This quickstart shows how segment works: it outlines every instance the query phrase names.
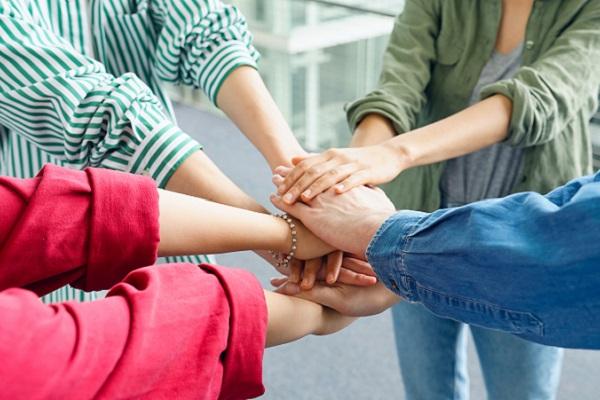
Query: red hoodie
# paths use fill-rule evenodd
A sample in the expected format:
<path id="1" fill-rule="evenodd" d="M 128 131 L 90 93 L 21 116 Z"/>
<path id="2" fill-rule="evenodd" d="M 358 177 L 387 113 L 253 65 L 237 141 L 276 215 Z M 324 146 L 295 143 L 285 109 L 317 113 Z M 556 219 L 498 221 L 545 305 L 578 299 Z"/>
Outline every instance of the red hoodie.
<path id="1" fill-rule="evenodd" d="M 173 264 L 140 268 L 155 262 L 159 240 L 158 197 L 154 182 L 147 178 L 107 170 L 93 169 L 78 171 L 48 165 L 33 179 L 0 178 L 0 372 L 2 397 L 13 399 L 163 398 L 169 399 L 244 399 L 261 395 L 264 391 L 262 383 L 262 359 L 265 342 L 267 316 L 263 292 L 255 278 L 246 271 L 209 265 Z M 111 289 L 105 299 L 87 303 L 43 304 L 38 297 L 66 284 L 87 290 Z"/>

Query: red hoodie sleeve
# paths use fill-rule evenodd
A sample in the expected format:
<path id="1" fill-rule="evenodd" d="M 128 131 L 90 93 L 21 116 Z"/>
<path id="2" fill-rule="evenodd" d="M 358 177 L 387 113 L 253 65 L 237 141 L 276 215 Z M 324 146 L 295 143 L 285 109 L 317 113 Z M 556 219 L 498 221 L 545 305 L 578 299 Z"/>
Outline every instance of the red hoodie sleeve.
<path id="1" fill-rule="evenodd" d="M 2 396 L 13 399 L 57 398 L 80 399 L 150 398 L 158 399 L 245 399 L 261 395 L 264 391 L 262 383 L 262 359 L 266 335 L 267 315 L 263 291 L 257 281 L 249 272 L 207 265 L 172 264 L 144 268 L 131 272 L 124 281 L 112 288 L 105 299 L 87 303 L 66 303 L 45 306 L 32 292 L 21 289 L 10 289 L 0 292 L 0 313 L 2 320 L 0 327 L 0 375 L 3 381 Z"/>
<path id="2" fill-rule="evenodd" d="M 130 271 L 136 268 L 152 264 L 156 258 L 159 240 L 158 217 L 158 194 L 154 182 L 148 178 L 109 170 L 93 169 L 79 171 L 48 165 L 35 178 L 22 180 L 13 178 L 0 177 L 0 280 L 0 290 L 11 287 L 24 287 L 33 290 L 39 295 L 47 293 L 68 283 L 86 290 L 106 289 L 118 282 Z"/>

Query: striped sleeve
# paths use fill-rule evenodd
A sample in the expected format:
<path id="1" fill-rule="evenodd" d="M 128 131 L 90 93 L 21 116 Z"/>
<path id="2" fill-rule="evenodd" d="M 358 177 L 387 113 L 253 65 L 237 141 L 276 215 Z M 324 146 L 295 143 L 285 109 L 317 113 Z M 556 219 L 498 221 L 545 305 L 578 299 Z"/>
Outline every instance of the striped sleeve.
<path id="1" fill-rule="evenodd" d="M 190 85 L 202 89 L 215 104 L 220 87 L 229 74 L 235 69 L 243 65 L 255 68 L 260 55 L 252 44 L 252 36 L 248 30 L 245 19 L 236 7 L 224 4 L 219 0 L 152 0 L 150 9 L 153 21 L 159 34 L 156 52 L 156 58 L 158 74 L 162 80 L 173 83 Z"/>
<path id="2" fill-rule="evenodd" d="M 164 114 L 161 105 L 148 87 L 132 73 L 116 77 L 107 73 L 102 65 L 76 52 L 69 43 L 33 21 L 25 7 L 18 2 L 8 2 L 14 6 L 0 6 L 0 124 L 19 134 L 68 166 L 82 168 L 87 166 L 102 167 L 150 175 L 163 187 L 177 167 L 193 152 L 199 148 L 198 144 L 176 127 Z"/>

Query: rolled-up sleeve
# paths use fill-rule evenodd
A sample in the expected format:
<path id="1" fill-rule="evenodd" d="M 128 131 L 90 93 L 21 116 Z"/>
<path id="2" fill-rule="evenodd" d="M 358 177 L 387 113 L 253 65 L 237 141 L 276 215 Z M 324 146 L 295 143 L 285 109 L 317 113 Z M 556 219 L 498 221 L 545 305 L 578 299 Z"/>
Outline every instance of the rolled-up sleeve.
<path id="1" fill-rule="evenodd" d="M 154 183 L 150 178 L 107 170 L 93 170 L 79 171 L 60 167 L 49 164 L 45 166 L 36 178 L 24 180 L 4 177 L 0 178 L 0 202 L 2 209 L 0 220 L 0 289 L 12 287 L 26 287 L 41 295 L 68 284 L 88 290 L 106 289 L 118 282 L 132 270 L 155 262 L 159 243 L 158 206 L 158 194 Z"/>
<path id="2" fill-rule="evenodd" d="M 403 133 L 415 128 L 417 124 L 417 116 L 426 102 L 425 89 L 431 78 L 431 65 L 436 56 L 435 43 L 439 28 L 440 1 L 436 0 L 415 1 L 407 0 L 402 13 L 396 20 L 383 61 L 383 66 L 377 89 L 360 99 L 346 105 L 347 120 L 351 130 L 354 131 L 356 127 L 365 116 L 372 113 L 381 115 L 391 120 L 397 133 Z"/>
<path id="3" fill-rule="evenodd" d="M 506 96 L 513 102 L 512 112 L 507 143 L 514 146 L 524 147 L 538 145 L 552 140 L 563 132 L 566 125 L 586 106 L 590 111 L 590 116 L 595 110 L 596 101 L 600 87 L 600 35 L 598 31 L 600 24 L 600 2 L 590 0 L 579 10 L 572 23 L 557 38 L 549 50 L 533 63 L 520 68 L 513 78 L 494 83 L 483 88 L 480 97 L 485 98 L 499 94 Z"/>
<path id="4" fill-rule="evenodd" d="M 600 296 L 597 289 L 600 284 L 600 256 L 600 173 L 573 181 L 544 196 L 536 193 L 520 193 L 501 199 L 487 200 L 456 208 L 439 210 L 430 214 L 401 212 L 386 221 L 372 240 L 367 253 L 368 260 L 389 289 L 410 301 L 419 302 L 438 315 L 489 328 L 505 331 L 541 343 L 565 347 L 600 348 Z"/>
<path id="5" fill-rule="evenodd" d="M 31 292 L 16 288 L 0 291 L 0 311 L 4 324 L 0 332 L 0 374 L 3 378 L 2 397 L 18 399 L 45 398 L 66 398 L 89 399 L 93 398 L 220 399 L 246 399 L 259 396 L 265 391 L 262 382 L 262 361 L 266 332 L 267 313 L 262 287 L 249 272 L 215 266 L 184 264 L 170 264 L 137 269 L 110 290 L 106 298 L 88 303 L 71 302 L 49 305 L 44 304 Z"/>
<path id="6" fill-rule="evenodd" d="M 246 21 L 237 7 L 223 4 L 220 0 L 152 0 L 150 9 L 154 23 L 159 33 L 156 55 L 157 69 L 160 78 L 167 82 L 189 85 L 202 89 L 215 105 L 219 90 L 227 77 L 232 71 L 241 66 L 250 66 L 255 68 L 260 55 L 252 44 L 252 36 L 248 30 Z"/>
<path id="7" fill-rule="evenodd" d="M 201 147 L 196 142 L 178 128 L 165 114 L 159 101 L 147 86 L 132 73 L 115 76 L 108 73 L 103 65 L 79 53 L 65 40 L 44 26 L 33 22 L 26 5 L 16 5 L 0 9 L 0 116 L 0 124 L 17 133 L 67 166 L 76 168 L 99 167 L 149 175 L 163 188 L 181 163 Z"/>

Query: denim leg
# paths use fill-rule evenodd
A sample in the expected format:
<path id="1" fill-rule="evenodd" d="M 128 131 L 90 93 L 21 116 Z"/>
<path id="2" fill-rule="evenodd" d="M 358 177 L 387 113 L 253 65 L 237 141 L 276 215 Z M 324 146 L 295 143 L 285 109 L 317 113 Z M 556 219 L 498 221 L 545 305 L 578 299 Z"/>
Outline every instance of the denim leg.
<path id="1" fill-rule="evenodd" d="M 392 308 L 397 350 L 407 400 L 468 400 L 469 389 L 466 359 L 466 333 L 465 325 L 454 321 L 437 317 L 420 304 L 402 302 Z"/>
<path id="2" fill-rule="evenodd" d="M 510 334 L 471 326 L 472 333 L 479 358 L 485 382 L 489 400 L 546 400 L 555 399 L 561 373 L 563 350 L 526 341 Z"/>

